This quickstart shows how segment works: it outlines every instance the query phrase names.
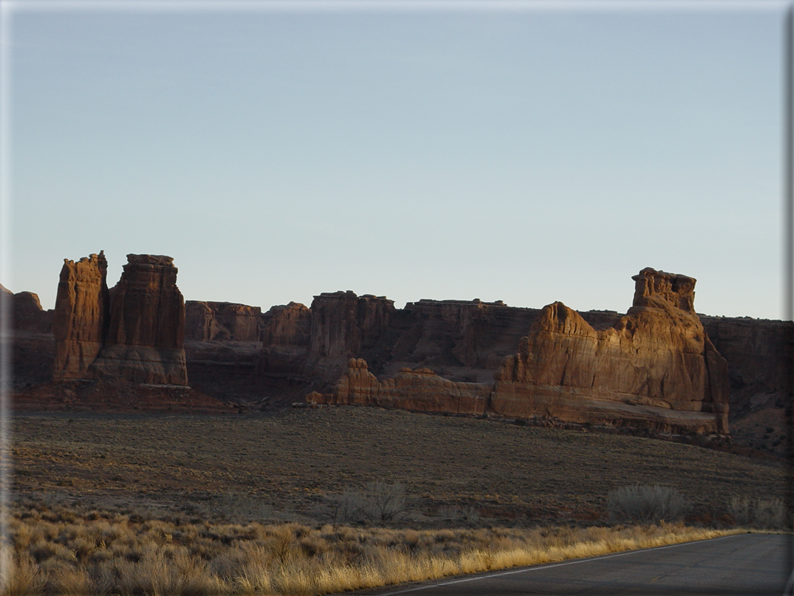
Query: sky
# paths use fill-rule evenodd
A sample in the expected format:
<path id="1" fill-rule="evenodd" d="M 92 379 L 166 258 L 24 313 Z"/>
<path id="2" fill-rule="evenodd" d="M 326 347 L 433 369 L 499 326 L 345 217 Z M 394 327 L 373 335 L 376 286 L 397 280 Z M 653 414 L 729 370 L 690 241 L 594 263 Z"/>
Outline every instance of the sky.
<path id="1" fill-rule="evenodd" d="M 293 301 L 309 305 L 316 294 L 344 290 L 390 297 L 398 308 L 422 298 L 497 301 L 537 309 L 558 299 L 574 309 L 627 311 L 633 298 L 633 275 L 648 266 L 697 278 L 695 309 L 703 314 L 778 319 L 783 317 L 784 175 L 783 39 L 785 2 L 674 2 L 296 2 L 20 2 L 3 2 L 3 251 L 0 282 L 13 291 L 37 292 L 44 308 L 53 308 L 61 264 L 104 250 L 109 263 L 108 284 L 116 284 L 128 253 L 169 254 L 179 270 L 177 283 L 186 299 L 236 302 L 268 308 Z"/>

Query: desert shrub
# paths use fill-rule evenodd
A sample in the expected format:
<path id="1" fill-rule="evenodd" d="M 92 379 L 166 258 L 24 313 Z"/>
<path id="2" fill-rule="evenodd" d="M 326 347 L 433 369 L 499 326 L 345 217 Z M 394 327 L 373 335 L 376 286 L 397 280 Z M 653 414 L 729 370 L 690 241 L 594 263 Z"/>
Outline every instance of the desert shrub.
<path id="1" fill-rule="evenodd" d="M 610 521 L 618 523 L 658 523 L 662 521 L 673 522 L 681 520 L 688 509 L 688 504 L 685 498 L 674 488 L 660 485 L 635 485 L 623 487 L 609 492 L 608 497 L 607 508 Z"/>
<path id="2" fill-rule="evenodd" d="M 734 497 L 729 500 L 729 510 L 738 525 L 752 527 L 770 529 L 784 529 L 787 524 L 787 519 L 790 515 L 783 500 L 779 498 L 765 499 L 757 499 Z"/>
<path id="3" fill-rule="evenodd" d="M 366 488 L 365 499 L 367 506 L 367 514 L 370 520 L 374 522 L 392 521 L 399 518 L 407 512 L 405 487 L 400 483 L 389 484 L 381 482 L 373 482 L 368 484 Z"/>
<path id="4" fill-rule="evenodd" d="M 332 518 L 334 523 L 354 523 L 363 521 L 365 518 L 364 512 L 365 508 L 364 498 L 361 492 L 348 488 L 346 488 L 341 495 L 334 498 L 332 502 Z"/>
<path id="5" fill-rule="evenodd" d="M 401 483 L 370 482 L 362 492 L 348 488 L 332 502 L 332 515 L 334 523 L 388 522 L 398 520 L 408 511 L 405 488 Z"/>

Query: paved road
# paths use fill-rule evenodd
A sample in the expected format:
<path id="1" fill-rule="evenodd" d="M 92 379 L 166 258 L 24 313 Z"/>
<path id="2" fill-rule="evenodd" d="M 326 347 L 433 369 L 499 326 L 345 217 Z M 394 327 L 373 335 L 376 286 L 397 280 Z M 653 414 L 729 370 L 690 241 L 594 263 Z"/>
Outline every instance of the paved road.
<path id="1" fill-rule="evenodd" d="M 382 595 L 413 594 L 417 596 L 570 595 L 658 595 L 663 596 L 682 595 L 745 596 L 762 595 L 783 596 L 789 576 L 785 563 L 790 537 L 777 535 L 744 534 L 704 541 L 610 555 L 600 557 L 436 581 L 428 584 L 387 588 L 369 593 Z"/>

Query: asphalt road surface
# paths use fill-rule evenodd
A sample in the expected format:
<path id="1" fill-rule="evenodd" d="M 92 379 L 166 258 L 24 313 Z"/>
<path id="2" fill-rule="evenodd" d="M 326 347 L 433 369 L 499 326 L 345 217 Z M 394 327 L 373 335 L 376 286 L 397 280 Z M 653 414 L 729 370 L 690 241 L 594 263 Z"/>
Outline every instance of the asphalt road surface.
<path id="1" fill-rule="evenodd" d="M 420 596 L 599 595 L 654 595 L 665 596 L 682 595 L 747 596 L 762 595 L 783 596 L 789 580 L 790 566 L 786 565 L 790 536 L 757 534 L 743 534 L 710 540 L 621 553 L 540 566 L 528 567 L 435 581 L 430 583 L 396 586 L 366 593 L 382 595 L 413 594 Z"/>

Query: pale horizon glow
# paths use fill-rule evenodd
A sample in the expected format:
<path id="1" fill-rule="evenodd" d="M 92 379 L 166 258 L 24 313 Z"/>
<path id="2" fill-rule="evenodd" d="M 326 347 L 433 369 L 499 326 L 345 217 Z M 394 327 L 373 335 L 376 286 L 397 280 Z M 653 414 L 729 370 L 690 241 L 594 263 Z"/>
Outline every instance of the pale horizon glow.
<path id="1" fill-rule="evenodd" d="M 3 156 L 1 283 L 13 292 L 32 291 L 52 309 L 62 262 L 106 251 L 109 287 L 118 281 L 128 252 L 173 256 L 184 299 L 235 302 L 268 308 L 293 301 L 310 305 L 313 295 L 341 290 L 389 297 L 397 307 L 422 299 L 503 301 L 510 306 L 538 308 L 558 300 L 577 310 L 628 310 L 638 270 L 650 267 L 697 278 L 695 308 L 703 314 L 780 319 L 783 313 L 783 24 L 785 3 L 687 2 L 586 3 L 460 2 L 319 3 L 122 3 L 68 2 L 4 3 Z"/>

